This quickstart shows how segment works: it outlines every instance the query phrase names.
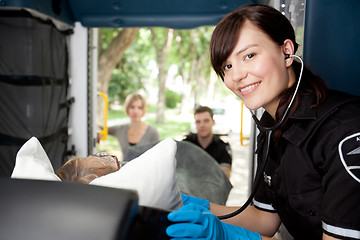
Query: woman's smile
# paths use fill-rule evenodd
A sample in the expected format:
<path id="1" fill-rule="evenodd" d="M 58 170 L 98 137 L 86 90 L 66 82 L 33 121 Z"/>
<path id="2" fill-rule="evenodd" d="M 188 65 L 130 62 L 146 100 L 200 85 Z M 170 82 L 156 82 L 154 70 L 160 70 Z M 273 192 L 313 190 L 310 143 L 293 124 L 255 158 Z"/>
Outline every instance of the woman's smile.
<path id="1" fill-rule="evenodd" d="M 243 95 L 247 95 L 256 90 L 256 89 L 260 84 L 262 82 L 258 82 L 251 84 L 244 87 L 241 87 L 239 90 L 242 96 Z"/>

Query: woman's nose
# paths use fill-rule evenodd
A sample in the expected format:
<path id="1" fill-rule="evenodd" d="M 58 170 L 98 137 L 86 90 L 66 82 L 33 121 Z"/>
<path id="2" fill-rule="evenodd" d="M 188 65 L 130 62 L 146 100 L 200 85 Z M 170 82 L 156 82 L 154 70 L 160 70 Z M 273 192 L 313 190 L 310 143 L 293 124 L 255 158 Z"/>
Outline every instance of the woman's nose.
<path id="1" fill-rule="evenodd" d="M 247 73 L 246 69 L 242 67 L 242 68 L 239 67 L 234 64 L 231 69 L 230 74 L 232 76 L 229 76 L 232 81 L 240 81 L 247 77 Z"/>
<path id="2" fill-rule="evenodd" d="M 233 72 L 232 80 L 235 81 L 240 81 L 246 78 L 247 76 L 247 71 L 244 69 L 237 68 L 235 69 L 234 67 Z"/>

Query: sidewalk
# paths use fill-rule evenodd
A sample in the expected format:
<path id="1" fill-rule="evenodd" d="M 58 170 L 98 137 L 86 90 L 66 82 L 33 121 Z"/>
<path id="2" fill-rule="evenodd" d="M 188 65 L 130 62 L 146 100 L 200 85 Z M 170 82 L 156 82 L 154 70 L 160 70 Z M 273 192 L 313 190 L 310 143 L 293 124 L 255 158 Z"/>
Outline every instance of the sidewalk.
<path id="1" fill-rule="evenodd" d="M 249 152 L 249 146 L 241 146 L 239 133 L 230 133 L 228 136 L 224 136 L 223 139 L 229 142 L 232 150 L 233 159 L 232 164 L 232 169 L 230 179 L 231 184 L 232 182 L 233 188 L 229 195 L 226 205 L 231 206 L 242 206 L 248 198 L 249 194 L 249 163 L 250 159 Z"/>

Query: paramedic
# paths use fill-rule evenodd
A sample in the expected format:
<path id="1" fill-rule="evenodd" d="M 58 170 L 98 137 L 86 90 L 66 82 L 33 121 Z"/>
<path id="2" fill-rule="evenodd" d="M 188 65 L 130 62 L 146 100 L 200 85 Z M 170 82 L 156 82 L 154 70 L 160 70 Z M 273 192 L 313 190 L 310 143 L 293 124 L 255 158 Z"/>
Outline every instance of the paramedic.
<path id="1" fill-rule="evenodd" d="M 295 239 L 360 239 L 360 122 L 360 98 L 348 94 L 327 89 L 324 81 L 311 72 L 305 65 L 302 73 L 302 61 L 298 62 L 295 55 L 298 46 L 292 26 L 285 16 L 271 7 L 262 5 L 248 5 L 235 11 L 224 17 L 216 27 L 213 33 L 210 46 L 211 62 L 215 71 L 221 78 L 226 86 L 238 96 L 251 111 L 263 107 L 265 111 L 259 123 L 258 150 L 259 166 L 267 154 L 268 160 L 264 171 L 260 173 L 263 177 L 254 198 L 253 205 L 248 207 L 241 213 L 231 218 L 220 221 L 216 216 L 232 213 L 237 208 L 204 203 L 200 205 L 188 204 L 176 211 L 169 214 L 168 219 L 174 223 L 167 228 L 167 234 L 174 239 L 187 238 L 200 239 L 268 239 L 276 233 L 281 221 Z M 265 137 L 270 135 L 264 129 L 268 129 L 280 122 L 280 126 L 274 129 L 269 142 Z M 288 115 L 284 113 L 289 105 Z"/>

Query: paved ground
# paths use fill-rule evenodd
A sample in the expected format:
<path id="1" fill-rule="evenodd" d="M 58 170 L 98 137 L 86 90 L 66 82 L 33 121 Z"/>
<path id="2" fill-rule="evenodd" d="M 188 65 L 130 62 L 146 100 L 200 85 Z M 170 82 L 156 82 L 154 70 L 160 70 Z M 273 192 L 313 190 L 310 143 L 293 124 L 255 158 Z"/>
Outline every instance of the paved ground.
<path id="1" fill-rule="evenodd" d="M 247 199 L 249 195 L 249 172 L 250 174 L 249 165 L 250 158 L 249 151 L 249 146 L 241 146 L 240 141 L 240 133 L 232 133 L 227 136 L 221 137 L 230 143 L 232 151 L 233 157 L 232 170 L 230 180 L 233 186 L 233 188 L 230 193 L 226 205 L 233 206 L 241 206 Z M 249 143 L 246 140 L 245 143 Z"/>

